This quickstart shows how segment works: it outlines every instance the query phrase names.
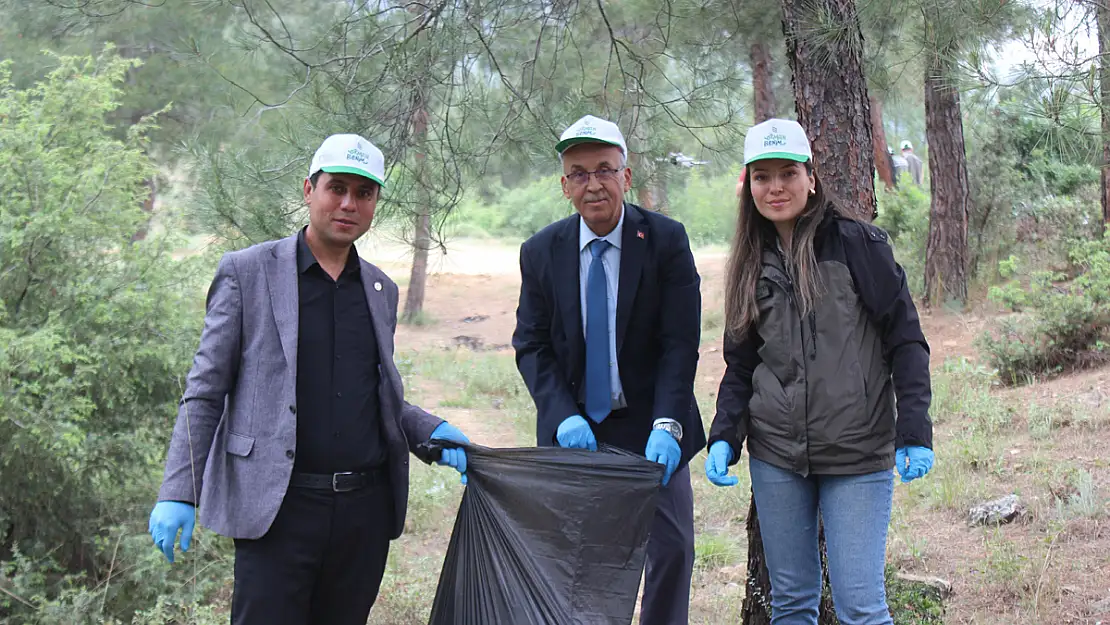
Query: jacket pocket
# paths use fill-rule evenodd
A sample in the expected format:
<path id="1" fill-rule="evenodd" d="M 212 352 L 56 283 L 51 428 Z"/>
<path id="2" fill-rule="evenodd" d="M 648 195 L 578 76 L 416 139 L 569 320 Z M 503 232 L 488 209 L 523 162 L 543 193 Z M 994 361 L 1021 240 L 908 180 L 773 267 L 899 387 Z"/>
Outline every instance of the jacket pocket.
<path id="1" fill-rule="evenodd" d="M 232 455 L 243 457 L 247 457 L 252 451 L 255 440 L 254 438 L 228 431 L 227 440 L 227 452 Z"/>
<path id="2" fill-rule="evenodd" d="M 749 402 L 749 410 L 752 426 L 752 432 L 761 435 L 780 437 L 792 436 L 792 427 L 790 422 L 792 415 L 792 406 L 785 389 L 773 372 L 763 362 L 756 367 L 753 376 L 753 394 Z"/>

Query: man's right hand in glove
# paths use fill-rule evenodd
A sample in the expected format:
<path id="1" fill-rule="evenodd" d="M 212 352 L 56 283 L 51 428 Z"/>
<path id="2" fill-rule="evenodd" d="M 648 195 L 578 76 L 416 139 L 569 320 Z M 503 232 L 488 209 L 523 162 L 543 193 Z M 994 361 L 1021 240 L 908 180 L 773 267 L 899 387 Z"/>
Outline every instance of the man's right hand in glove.
<path id="1" fill-rule="evenodd" d="M 574 415 L 564 420 L 558 427 L 556 439 L 560 447 L 597 451 L 597 444 L 595 436 L 585 418 L 579 415 Z"/>
<path id="2" fill-rule="evenodd" d="M 174 543 L 180 530 L 181 534 L 180 546 L 183 552 L 187 552 L 190 546 L 195 525 L 195 507 L 189 504 L 175 501 L 163 501 L 156 504 L 151 514 L 148 528 L 155 545 L 162 551 L 169 562 L 174 563 Z"/>
<path id="3" fill-rule="evenodd" d="M 728 475 L 728 466 L 733 456 L 732 448 L 728 442 L 720 440 L 711 445 L 705 465 L 706 476 L 714 485 L 726 487 L 735 485 L 738 481 L 737 477 Z"/>

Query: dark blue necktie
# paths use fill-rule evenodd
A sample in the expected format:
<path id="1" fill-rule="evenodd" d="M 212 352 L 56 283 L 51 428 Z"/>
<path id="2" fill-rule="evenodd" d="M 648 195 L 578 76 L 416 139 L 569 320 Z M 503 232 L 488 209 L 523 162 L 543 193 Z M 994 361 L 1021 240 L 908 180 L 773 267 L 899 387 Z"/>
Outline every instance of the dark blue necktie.
<path id="1" fill-rule="evenodd" d="M 588 272 L 586 295 L 586 358 L 585 383 L 586 413 L 593 421 L 600 423 L 610 413 L 612 400 L 610 371 L 609 326 L 606 271 L 601 258 L 610 244 L 599 237 L 590 243 L 592 259 Z"/>

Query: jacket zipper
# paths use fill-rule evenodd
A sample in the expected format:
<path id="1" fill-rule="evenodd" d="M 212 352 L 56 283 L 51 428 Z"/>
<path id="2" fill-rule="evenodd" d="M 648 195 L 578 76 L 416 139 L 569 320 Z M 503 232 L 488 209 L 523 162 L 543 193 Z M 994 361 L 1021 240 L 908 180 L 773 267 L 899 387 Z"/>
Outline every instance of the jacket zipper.
<path id="1" fill-rule="evenodd" d="M 804 347 L 805 324 L 801 314 L 801 307 L 798 301 L 793 281 L 787 260 L 781 250 L 776 247 L 776 253 L 782 265 L 783 272 L 786 277 L 792 300 L 798 312 Z M 816 361 L 816 330 L 815 311 L 811 310 L 808 315 L 811 335 L 811 343 L 809 351 L 810 361 Z"/>
<path id="2" fill-rule="evenodd" d="M 803 369 L 805 396 L 804 410 L 805 420 L 802 426 L 804 432 L 808 430 L 809 409 L 808 400 L 809 396 L 808 369 L 804 352 L 805 330 L 805 322 L 797 296 L 790 270 L 782 251 L 776 247 L 776 252 L 782 266 L 782 270 L 787 282 L 790 293 L 790 299 L 796 309 L 799 320 L 799 327 L 803 343 L 803 353 L 801 358 Z M 815 321 L 812 310 L 810 314 L 811 330 L 813 334 L 813 340 L 811 350 L 811 359 L 815 359 L 816 355 L 815 348 Z M 808 447 L 805 454 L 806 464 L 805 474 L 808 475 Z"/>

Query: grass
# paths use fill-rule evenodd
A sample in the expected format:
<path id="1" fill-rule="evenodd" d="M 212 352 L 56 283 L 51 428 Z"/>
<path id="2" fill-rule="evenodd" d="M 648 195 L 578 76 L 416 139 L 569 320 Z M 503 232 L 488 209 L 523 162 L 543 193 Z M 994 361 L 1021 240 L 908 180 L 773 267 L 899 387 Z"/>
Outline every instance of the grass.
<path id="1" fill-rule="evenodd" d="M 944 601 L 939 590 L 927 584 L 903 581 L 896 578 L 896 571 L 888 568 L 887 575 L 887 595 L 888 605 L 892 611 L 895 625 L 944 625 L 945 610 Z"/>
<path id="2" fill-rule="evenodd" d="M 944 600 L 932 586 L 897 580 L 894 567 L 932 572 L 950 546 L 933 542 L 921 532 L 924 514 L 949 513 L 962 520 L 970 506 L 1016 490 L 1025 498 L 1033 492 L 1043 494 L 1033 516 L 1043 519 L 1030 530 L 1047 533 L 1049 523 L 1062 527 L 1074 519 L 1097 519 L 1106 514 L 1106 499 L 1089 470 L 1053 459 L 1053 448 L 1066 423 L 1083 424 L 1080 407 L 1063 407 L 1047 402 L 1019 405 L 1000 392 L 991 372 L 961 359 L 942 364 L 934 377 L 933 417 L 938 426 L 937 463 L 929 478 L 899 488 L 891 524 L 889 545 L 888 598 L 897 625 L 932 625 L 945 622 Z M 712 486 L 704 477 L 704 453 L 689 464 L 695 497 L 695 569 L 691 595 L 691 623 L 710 624 L 740 621 L 746 581 L 746 518 L 751 494 L 746 455 L 731 470 L 740 483 L 731 489 Z M 413 623 L 427 620 L 462 489 L 451 472 L 414 463 L 408 532 L 395 546 L 372 623 Z M 407 380 L 412 402 L 434 395 L 443 407 L 470 410 L 476 418 L 489 417 L 521 441 L 531 440 L 535 408 L 509 353 L 431 350 L 398 354 L 398 364 Z M 1051 546 L 1030 547 L 1005 527 L 984 529 L 968 573 L 981 592 L 1009 597 L 1024 613 L 1037 614 L 1047 606 L 1059 586 L 1049 565 Z M 699 405 L 707 428 L 714 413 L 714 397 L 699 392 Z M 1097 411 L 1089 423 L 1102 423 Z"/>

